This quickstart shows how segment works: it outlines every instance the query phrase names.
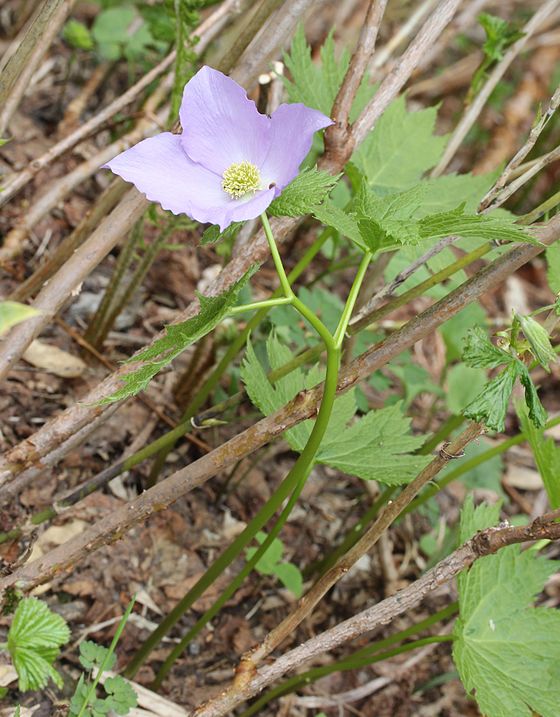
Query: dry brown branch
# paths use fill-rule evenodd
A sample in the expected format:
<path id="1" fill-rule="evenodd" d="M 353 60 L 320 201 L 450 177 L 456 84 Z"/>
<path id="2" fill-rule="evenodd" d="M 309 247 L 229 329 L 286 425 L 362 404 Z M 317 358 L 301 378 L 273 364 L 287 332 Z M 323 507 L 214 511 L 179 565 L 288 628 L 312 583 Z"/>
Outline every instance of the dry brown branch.
<path id="1" fill-rule="evenodd" d="M 248 653 L 241 660 L 244 669 L 252 670 L 289 636 L 294 634 L 296 629 L 311 612 L 328 590 L 345 575 L 352 566 L 376 544 L 379 539 L 428 482 L 435 478 L 449 461 L 449 456 L 456 456 L 461 454 L 464 448 L 485 430 L 482 424 L 472 423 L 422 470 L 417 477 L 402 490 L 395 500 L 390 501 L 374 522 L 350 550 L 337 561 L 335 565 L 322 575 L 303 597 L 292 612 L 268 634 L 259 646 Z"/>
<path id="2" fill-rule="evenodd" d="M 338 155 L 345 145 L 349 124 L 349 117 L 352 105 L 367 68 L 371 56 L 374 51 L 379 29 L 388 0 L 371 0 L 366 15 L 356 50 L 353 55 L 343 82 L 335 99 L 331 114 L 334 124 L 325 131 L 325 149 L 335 161 L 339 161 Z"/>
<path id="3" fill-rule="evenodd" d="M 274 58 L 278 51 L 295 30 L 297 23 L 301 21 L 312 5 L 317 9 L 327 0 L 290 0 L 286 1 L 270 16 L 244 52 L 238 64 L 231 72 L 231 77 L 244 86 L 249 87 L 250 82 L 256 82 L 259 74 L 268 68 L 268 63 Z"/>
<path id="4" fill-rule="evenodd" d="M 113 63 L 105 61 L 97 65 L 77 95 L 67 105 L 64 115 L 57 128 L 57 134 L 60 136 L 66 136 L 75 128 L 87 106 L 88 102 L 97 91 L 114 66 Z"/>
<path id="5" fill-rule="evenodd" d="M 9 298 L 18 301 L 25 301 L 37 293 L 44 283 L 54 275 L 70 257 L 74 252 L 91 234 L 107 214 L 111 212 L 129 189 L 126 183 L 117 177 L 107 186 L 90 210 L 71 233 L 58 246 L 51 256 L 27 279 L 19 285 Z"/>
<path id="6" fill-rule="evenodd" d="M 192 717 L 221 717 L 231 713 L 236 706 L 256 695 L 269 685 L 287 673 L 320 655 L 391 622 L 399 615 L 418 606 L 426 595 L 451 580 L 463 570 L 469 567 L 478 559 L 494 553 L 507 545 L 544 539 L 560 540 L 560 523 L 554 521 L 554 514 L 536 519 L 526 527 L 491 528 L 479 533 L 406 588 L 302 644 L 281 656 L 273 663 L 254 672 L 240 673 L 235 688 L 230 688 L 192 713 Z"/>
<path id="7" fill-rule="evenodd" d="M 135 524 L 144 522 L 153 512 L 162 510 L 221 470 L 253 452 L 301 421 L 315 416 L 321 393 L 321 386 L 297 397 L 285 407 L 265 418 L 210 453 L 177 472 L 136 498 L 124 507 L 106 516 L 69 543 L 62 545 L 34 562 L 25 565 L 10 576 L 0 581 L 0 591 L 17 584 L 25 591 L 60 574 L 97 548 L 118 539 Z M 545 245 L 553 243 L 560 235 L 560 216 L 539 229 L 538 235 L 544 246 L 524 245 L 512 249 L 479 272 L 474 276 L 379 344 L 372 347 L 346 367 L 342 372 L 339 383 L 339 391 L 347 390 L 427 335 L 469 303 L 475 301 L 541 252 Z M 73 441 L 77 423 L 81 428 L 88 424 L 83 418 L 102 413 L 101 407 L 81 404 L 72 410 L 80 412 L 68 430 L 64 423 L 53 422 L 60 432 L 39 432 L 7 453 L 0 480 L 4 486 L 1 497 L 2 503 L 17 491 L 18 479 L 9 484 L 20 467 L 31 467 L 32 475 L 61 456 L 67 442 Z M 43 445 L 48 445 L 48 457 L 42 458 Z M 114 376 L 107 379 L 106 383 L 117 380 Z M 20 475 L 20 480 L 27 480 L 27 474 Z M 65 436 L 59 427 L 69 432 Z M 46 443 L 40 444 L 39 437 Z"/>
<path id="8" fill-rule="evenodd" d="M 482 200 L 480 204 L 481 208 L 489 210 L 504 203 L 520 185 L 511 190 L 513 184 L 506 187 L 507 182 L 512 176 L 535 145 L 539 137 L 557 109 L 560 104 L 560 87 L 558 87 L 550 101 L 547 110 L 532 128 L 526 141 L 507 165 L 498 179 Z M 538 166 L 538 171 L 545 165 L 540 165 L 536 162 L 532 167 Z"/>
<path id="9" fill-rule="evenodd" d="M 38 9 L 29 26 L 21 43 L 8 62 L 2 72 L 0 80 L 0 137 L 4 136 L 10 121 L 28 87 L 30 80 L 69 12 L 75 0 L 45 0 Z"/>
<path id="10" fill-rule="evenodd" d="M 101 407 L 93 405 L 114 393 L 119 386 L 119 378 L 128 371 L 129 367 L 123 367 L 120 371 L 107 378 L 85 397 L 82 405 L 72 407 L 59 416 L 45 424 L 34 436 L 8 452 L 5 460 L 0 466 L 0 484 L 24 470 L 38 458 L 48 463 L 47 455 L 56 447 L 60 449 L 76 430 L 80 430 L 93 416 L 102 411 Z M 446 0 L 439 11 L 429 20 L 409 47 L 398 70 L 382 86 L 384 90 L 378 92 L 366 112 L 373 124 L 395 97 L 414 69 L 430 39 L 446 25 L 453 13 L 458 0 Z M 209 296 L 222 293 L 247 272 L 251 265 L 264 261 L 268 254 L 268 247 L 264 234 L 262 230 L 241 249 L 208 289 Z M 277 242 L 282 242 L 299 223 L 299 219 L 284 218 L 273 221 L 272 225 Z M 326 155 L 320 162 L 321 168 L 336 173 L 342 169 L 342 165 L 333 161 Z M 195 301 L 177 317 L 176 321 L 184 321 L 196 313 L 198 305 Z M 293 13 L 297 9 L 303 11 L 304 5 L 295 3 L 290 6 L 292 12 L 292 22 L 283 28 L 288 32 L 293 25 Z M 357 143 L 366 136 L 368 128 L 364 117 Z M 246 63 L 235 77 L 242 82 L 248 67 Z M 263 46 L 257 46 L 256 51 L 260 58 L 269 43 L 263 42 Z M 278 36 L 278 25 L 269 29 L 270 35 Z"/>
<path id="11" fill-rule="evenodd" d="M 420 61 L 423 55 L 443 30 L 449 23 L 460 4 L 461 0 L 443 0 L 424 24 L 393 70 L 384 79 L 375 95 L 364 109 L 351 128 L 348 136 L 346 161 L 351 156 L 353 149 L 363 141 L 387 106 L 403 87 Z"/>
<path id="12" fill-rule="evenodd" d="M 221 61 L 219 69 L 227 75 L 237 64 L 240 58 L 263 24 L 284 0 L 261 0 L 261 2 L 234 40 L 230 48 Z"/>
<path id="13" fill-rule="evenodd" d="M 424 0 L 390 38 L 387 43 L 376 52 L 371 62 L 371 67 L 374 72 L 384 66 L 390 58 L 393 53 L 404 41 L 410 37 L 418 26 L 432 10 L 438 0 Z"/>
<path id="14" fill-rule="evenodd" d="M 9 333 L 7 339 L 0 344 L 0 378 L 5 377 L 10 368 L 18 361 L 27 347 L 52 320 L 58 311 L 72 293 L 78 291 L 80 285 L 89 274 L 105 257 L 113 248 L 121 236 L 131 229 L 134 223 L 145 210 L 145 198 L 135 190 L 129 190 L 126 196 L 111 214 L 105 218 L 84 244 L 64 263 L 55 276 L 41 290 L 33 304 L 41 313 L 15 327 L 15 331 Z"/>
<path id="15" fill-rule="evenodd" d="M 438 164 L 432 171 L 431 176 L 435 177 L 439 176 L 444 172 L 455 155 L 467 134 L 477 119 L 491 94 L 511 64 L 523 49 L 530 38 L 539 28 L 554 10 L 560 6 L 560 0 L 547 0 L 534 14 L 523 28 L 523 36 L 508 49 L 504 56 L 492 71 L 482 88 L 468 107 L 455 129 Z"/>

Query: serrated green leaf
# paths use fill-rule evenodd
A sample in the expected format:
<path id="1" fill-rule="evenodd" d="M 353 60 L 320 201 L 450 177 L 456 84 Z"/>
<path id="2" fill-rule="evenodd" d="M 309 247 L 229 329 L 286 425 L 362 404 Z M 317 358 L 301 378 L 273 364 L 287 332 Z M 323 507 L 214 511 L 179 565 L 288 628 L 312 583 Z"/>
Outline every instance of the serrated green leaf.
<path id="1" fill-rule="evenodd" d="M 19 689 L 23 691 L 41 689 L 51 678 L 59 687 L 63 683 L 52 664 L 58 655 L 60 646 L 70 639 L 70 631 L 63 618 L 50 610 L 47 604 L 35 598 L 25 598 L 20 601 L 14 615 L 8 634 L 7 646 L 19 678 Z"/>
<path id="2" fill-rule="evenodd" d="M 460 617 L 454 631 L 453 657 L 466 691 L 473 692 L 483 714 L 489 717 L 531 717 L 533 710 L 543 717 L 556 717 L 558 704 L 558 663 L 560 656 L 560 615 L 556 610 L 533 607 L 534 598 L 542 590 L 545 580 L 557 568 L 554 562 L 535 556 L 533 551 L 522 552 L 520 546 L 514 545 L 501 550 L 496 554 L 482 558 L 458 577 Z M 461 525 L 461 540 L 470 537 L 474 531 L 489 527 L 497 521 L 496 507 L 485 507 L 474 509 L 470 498 L 463 509 Z"/>
<path id="3" fill-rule="evenodd" d="M 221 231 L 218 225 L 213 225 L 207 228 L 203 233 L 201 239 L 201 246 L 212 244 L 222 241 L 227 241 L 235 238 L 244 222 L 233 222 L 223 231 Z"/>
<path id="4" fill-rule="evenodd" d="M 467 366 L 474 368 L 494 368 L 512 361 L 514 357 L 491 343 L 485 330 L 478 326 L 468 330 L 462 356 L 463 360 Z"/>
<path id="5" fill-rule="evenodd" d="M 547 414 L 539 399 L 537 391 L 527 368 L 522 362 L 517 361 L 517 368 L 520 381 L 524 388 L 525 400 L 527 406 L 529 410 L 529 417 L 538 428 L 543 428 L 547 420 Z"/>
<path id="6" fill-rule="evenodd" d="M 530 316 L 516 315 L 525 336 L 535 357 L 542 367 L 548 372 L 550 372 L 549 364 L 558 362 L 558 357 L 551 344 L 548 332 L 540 323 Z"/>
<path id="7" fill-rule="evenodd" d="M 490 381 L 479 395 L 464 409 L 463 414 L 474 421 L 482 422 L 490 429 L 497 432 L 503 432 L 505 424 L 505 419 L 509 402 L 518 373 L 518 362 L 513 359 L 500 374 Z"/>
<path id="8" fill-rule="evenodd" d="M 453 209 L 461 203 L 465 203 L 465 212 L 474 213 L 479 205 L 481 199 L 494 183 L 498 176 L 499 172 L 494 172 L 482 175 L 464 174 L 460 175 L 454 174 L 448 174 L 441 177 L 422 179 L 423 193 L 422 204 L 415 216 L 419 218 Z"/>
<path id="9" fill-rule="evenodd" d="M 317 460 L 351 475 L 367 480 L 376 480 L 388 485 L 397 485 L 409 482 L 429 461 L 429 457 L 410 455 L 425 442 L 423 436 L 414 436 L 410 434 L 410 419 L 403 415 L 400 402 L 391 406 L 369 413 L 347 426 L 330 445 L 322 446 L 318 454 Z"/>
<path id="10" fill-rule="evenodd" d="M 367 245 L 363 242 L 357 220 L 352 216 L 329 201 L 327 200 L 321 205 L 313 210 L 314 216 L 323 224 L 336 230 L 340 235 L 349 239 L 362 248 L 363 251 L 367 250 Z"/>
<path id="11" fill-rule="evenodd" d="M 18 687 L 20 691 L 37 690 L 44 688 L 50 679 L 59 687 L 62 687 L 63 680 L 51 664 L 58 654 L 58 649 L 39 647 L 35 648 L 31 647 L 17 647 L 11 654 L 14 667 L 19 675 Z"/>
<path id="12" fill-rule="evenodd" d="M 377 122 L 375 127 L 352 156 L 352 160 L 366 176 L 370 186 L 377 190 L 392 191 L 405 188 L 414 183 L 419 181 L 423 174 L 437 163 L 444 149 L 447 140 L 445 136 L 437 136 L 433 134 L 437 112 L 437 108 L 429 108 L 414 112 L 407 111 L 405 97 L 400 95 L 387 109 Z"/>
<path id="13" fill-rule="evenodd" d="M 446 347 L 447 364 L 448 364 L 462 357 L 465 342 L 469 331 L 476 326 L 483 328 L 486 322 L 486 313 L 479 303 L 471 303 L 450 319 L 443 323 L 440 327 L 440 331 L 443 337 Z"/>
<path id="14" fill-rule="evenodd" d="M 488 241 L 504 241 L 523 242 L 538 244 L 537 240 L 528 234 L 524 227 L 513 223 L 513 218 L 490 215 L 466 214 L 464 204 L 461 205 L 452 210 L 424 217 L 419 220 L 419 232 L 423 239 L 435 239 L 455 235 L 465 238 L 482 238 Z"/>
<path id="15" fill-rule="evenodd" d="M 546 438 L 542 428 L 537 428 L 529 417 L 526 405 L 519 401 L 515 403 L 522 430 L 530 445 L 539 472 L 543 481 L 551 507 L 555 509 L 560 507 L 560 450 L 552 438 Z"/>
<path id="16" fill-rule="evenodd" d="M 548 267 L 547 274 L 548 282 L 551 289 L 555 294 L 560 293 L 560 243 L 556 242 L 546 249 L 546 259 Z"/>
<path id="17" fill-rule="evenodd" d="M 25 598 L 20 601 L 16 610 L 8 634 L 8 646 L 10 650 L 20 647 L 33 647 L 58 648 L 70 639 L 70 632 L 68 626 L 63 618 L 49 609 L 46 603 L 35 598 Z"/>
<path id="18" fill-rule="evenodd" d="M 336 59 L 334 38 L 331 30 L 321 50 L 321 65 L 314 63 L 311 56 L 311 49 L 306 41 L 304 28 L 301 23 L 295 32 L 290 52 L 284 55 L 284 63 L 292 79 L 281 76 L 290 102 L 301 103 L 318 110 L 329 116 L 337 93 L 344 78 L 349 62 L 349 54 L 346 49 L 342 51 L 340 58 Z M 350 121 L 354 120 L 359 112 L 373 95 L 375 90 L 369 83 L 366 75 L 361 83 L 352 106 Z"/>
<path id="19" fill-rule="evenodd" d="M 137 695 L 130 683 L 120 676 L 108 677 L 103 684 L 104 689 L 109 696 L 105 701 L 111 710 L 115 712 L 119 715 L 126 715 L 129 711 L 137 706 Z"/>
<path id="20" fill-rule="evenodd" d="M 0 304 L 0 335 L 1 335 L 17 324 L 40 313 L 37 309 L 27 305 L 12 301 L 2 301 Z"/>
<path id="21" fill-rule="evenodd" d="M 199 294 L 200 309 L 197 315 L 183 322 L 167 326 L 163 337 L 155 341 L 152 345 L 128 361 L 133 363 L 143 362 L 143 366 L 123 376 L 122 381 L 124 385 L 112 395 L 101 402 L 103 404 L 112 403 L 137 394 L 146 388 L 155 375 L 170 363 L 190 345 L 194 343 L 214 329 L 225 317 L 230 309 L 234 305 L 241 290 L 247 283 L 255 269 L 251 269 L 244 277 L 233 285 L 224 293 L 214 297 L 205 297 Z"/>
<path id="22" fill-rule="evenodd" d="M 516 26 L 501 18 L 488 13 L 482 13 L 478 16 L 478 20 L 485 32 L 486 36 L 486 40 L 483 46 L 483 50 L 486 56 L 493 61 L 497 61 L 502 60 L 505 50 L 524 35 Z"/>
<path id="23" fill-rule="evenodd" d="M 296 177 L 269 206 L 268 213 L 273 216 L 286 216 L 297 217 L 310 213 L 324 201 L 339 179 L 340 175 L 334 176 L 314 168 L 305 168 Z"/>

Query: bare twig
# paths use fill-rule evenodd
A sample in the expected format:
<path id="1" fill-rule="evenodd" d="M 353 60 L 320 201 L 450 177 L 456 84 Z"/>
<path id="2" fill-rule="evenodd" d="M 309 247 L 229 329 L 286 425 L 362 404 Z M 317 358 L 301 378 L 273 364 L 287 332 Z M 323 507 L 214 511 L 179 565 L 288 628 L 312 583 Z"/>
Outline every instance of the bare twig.
<path id="1" fill-rule="evenodd" d="M 261 0 L 260 4 L 249 19 L 247 23 L 241 30 L 234 40 L 233 44 L 225 55 L 220 63 L 219 69 L 227 75 L 236 65 L 238 61 L 263 24 L 284 0 Z"/>
<path id="2" fill-rule="evenodd" d="M 369 61 L 374 51 L 380 24 L 387 4 L 387 0 L 370 0 L 370 2 L 356 49 L 353 55 L 342 84 L 335 99 L 331 114 L 334 124 L 325 131 L 325 150 L 330 153 L 333 159 L 337 160 L 337 155 L 345 145 L 352 105 L 367 68 Z"/>
<path id="3" fill-rule="evenodd" d="M 18 361 L 27 347 L 51 321 L 70 295 L 77 290 L 85 278 L 103 259 L 111 250 L 123 234 L 128 231 L 146 209 L 146 199 L 135 190 L 129 190 L 126 196 L 111 214 L 105 218 L 89 238 L 63 265 L 52 280 L 43 287 L 32 305 L 41 312 L 29 321 L 19 324 L 0 345 L 0 379 L 5 377 L 10 368 Z"/>
<path id="4" fill-rule="evenodd" d="M 546 110 L 532 128 L 526 141 L 510 161 L 507 165 L 498 179 L 493 186 L 482 199 L 480 205 L 481 209 L 491 209 L 495 207 L 494 203 L 507 183 L 515 169 L 517 169 L 535 145 L 542 132 L 556 111 L 560 103 L 560 85 L 554 93 Z"/>
<path id="5" fill-rule="evenodd" d="M 0 195 L 0 207 L 4 204 L 22 188 L 40 171 L 67 151 L 89 136 L 105 122 L 137 98 L 144 89 L 160 75 L 173 63 L 176 52 L 172 52 L 144 76 L 134 85 L 86 122 L 81 124 L 77 129 L 63 138 L 42 155 L 32 161 L 29 165 L 19 172 L 10 176 L 3 180 L 2 191 Z"/>
<path id="6" fill-rule="evenodd" d="M 72 232 L 61 242 L 53 253 L 33 274 L 16 288 L 9 298 L 18 301 L 25 301 L 39 290 L 47 280 L 55 274 L 70 257 L 74 252 L 89 236 L 109 212 L 111 212 L 129 189 L 128 185 L 117 176 L 101 194 L 96 202 Z"/>
<path id="7" fill-rule="evenodd" d="M 511 46 L 490 74 L 484 85 L 467 109 L 454 131 L 438 164 L 432 171 L 431 176 L 436 177 L 443 173 L 455 155 L 467 134 L 475 122 L 491 94 L 511 64 L 522 50 L 531 36 L 535 33 L 550 14 L 560 6 L 560 0 L 547 0 L 535 13 L 523 29 L 523 36 Z"/>
<path id="8" fill-rule="evenodd" d="M 152 113 L 163 99 L 165 95 L 171 87 L 172 77 L 168 76 L 167 81 L 161 84 L 148 99 L 145 106 L 148 116 L 142 118 L 133 130 L 111 144 L 105 147 L 96 154 L 79 165 L 72 171 L 64 175 L 49 187 L 36 199 L 17 225 L 7 234 L 0 250 L 0 266 L 8 261 L 12 261 L 23 249 L 25 238 L 35 225 L 70 193 L 74 188 L 94 174 L 105 163 L 132 145 L 144 138 L 155 134 L 164 123 L 168 113 L 168 109 L 164 107 L 154 119 Z"/>
<path id="9" fill-rule="evenodd" d="M 412 35 L 415 30 L 433 8 L 438 0 L 424 0 L 406 20 L 391 37 L 385 45 L 381 47 L 372 59 L 371 66 L 373 70 L 377 70 L 385 65 L 399 45 Z"/>
<path id="10" fill-rule="evenodd" d="M 528 526 L 522 527 L 492 528 L 481 532 L 440 562 L 416 581 L 394 595 L 352 617 L 302 644 L 278 658 L 275 662 L 256 671 L 238 674 L 236 690 L 230 688 L 192 713 L 192 717 L 222 717 L 233 712 L 236 706 L 257 694 L 280 677 L 316 657 L 394 620 L 397 616 L 414 608 L 431 592 L 449 581 L 480 558 L 496 552 L 507 545 L 544 539 L 560 540 L 560 524 L 548 516 L 542 516 Z"/>
<path id="11" fill-rule="evenodd" d="M 257 80 L 259 74 L 268 68 L 268 64 L 274 57 L 279 49 L 293 33 L 295 27 L 312 5 L 318 8 L 326 0 L 286 0 L 283 4 L 272 14 L 248 46 L 236 67 L 232 70 L 231 75 L 238 83 L 244 86 L 248 86 L 249 82 Z"/>
<path id="12" fill-rule="evenodd" d="M 460 4 L 462 0 L 443 0 L 419 31 L 414 40 L 402 56 L 398 63 L 381 84 L 378 90 L 351 128 L 348 136 L 346 160 L 350 157 L 355 146 L 361 143 L 385 109 L 390 100 L 394 98 L 409 78 L 425 52 L 449 23 Z"/>
<path id="13" fill-rule="evenodd" d="M 521 187 L 542 170 L 546 166 L 556 161 L 560 158 L 560 146 L 530 162 L 526 163 L 528 165 L 526 170 L 501 190 L 487 208 L 488 211 L 501 205 Z M 514 168 L 511 173 L 514 174 L 516 168 Z M 521 165 L 520 170 L 526 165 Z"/>
<path id="14" fill-rule="evenodd" d="M 37 11 L 27 30 L 24 38 L 2 72 L 0 83 L 0 137 L 4 136 L 9 123 L 21 100 L 37 67 L 65 19 L 75 0 L 45 0 Z"/>
<path id="15" fill-rule="evenodd" d="M 301 421 L 315 416 L 322 389 L 318 387 L 297 397 L 286 406 L 260 421 L 215 450 L 174 474 L 136 498 L 120 510 L 114 511 L 77 537 L 17 571 L 12 575 L 0 582 L 0 590 L 17 583 L 23 590 L 29 590 L 72 566 L 93 550 L 117 539 L 135 524 L 143 522 L 156 510 L 162 510 L 186 493 L 203 483 L 221 470 L 253 452 Z M 348 390 L 416 342 L 435 330 L 438 326 L 487 291 L 503 281 L 521 266 L 541 252 L 546 244 L 554 243 L 560 232 L 560 217 L 556 217 L 538 232 L 543 246 L 523 245 L 512 249 L 382 342 L 366 351 L 343 370 L 339 383 L 339 391 Z M 68 441 L 72 441 L 77 425 L 84 426 L 84 417 L 89 418 L 88 411 L 96 415 L 101 414 L 101 407 L 81 404 L 73 410 L 79 412 L 69 427 L 59 419 L 52 424 L 56 431 L 39 432 L 7 454 L 0 480 L 3 485 L 2 502 L 17 488 L 17 480 L 9 484 L 21 466 L 28 467 L 32 464 L 31 472 L 39 471 L 42 466 L 49 465 L 54 453 L 54 461 L 58 459 Z M 44 446 L 48 446 L 48 457 L 41 458 Z M 117 383 L 114 376 L 107 380 L 116 387 Z M 87 400 L 95 400 L 91 394 Z"/>

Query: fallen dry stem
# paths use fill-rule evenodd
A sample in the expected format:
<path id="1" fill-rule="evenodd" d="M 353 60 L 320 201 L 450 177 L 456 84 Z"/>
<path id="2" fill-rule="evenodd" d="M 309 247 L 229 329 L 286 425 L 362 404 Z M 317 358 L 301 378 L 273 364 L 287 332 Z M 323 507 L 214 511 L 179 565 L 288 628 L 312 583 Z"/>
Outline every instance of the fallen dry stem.
<path id="1" fill-rule="evenodd" d="M 365 74 L 371 57 L 374 51 L 379 29 L 386 7 L 388 0 L 371 0 L 368 8 L 356 49 L 352 57 L 345 76 L 334 102 L 331 114 L 334 124 L 326 129 L 325 136 L 325 150 L 336 160 L 339 154 L 344 151 L 349 124 L 350 112 L 357 92 Z"/>
<path id="2" fill-rule="evenodd" d="M 406 588 L 302 644 L 278 658 L 273 664 L 264 666 L 255 672 L 248 672 L 238 678 L 236 690 L 229 688 L 217 697 L 193 711 L 191 717 L 222 717 L 233 712 L 236 706 L 256 695 L 269 685 L 287 673 L 314 658 L 391 622 L 399 615 L 411 610 L 421 603 L 425 596 L 452 579 L 463 570 L 471 566 L 476 560 L 496 552 L 505 546 L 530 541 L 560 539 L 560 524 L 548 516 L 541 516 L 527 526 L 498 528 L 490 528 L 479 533 Z"/>

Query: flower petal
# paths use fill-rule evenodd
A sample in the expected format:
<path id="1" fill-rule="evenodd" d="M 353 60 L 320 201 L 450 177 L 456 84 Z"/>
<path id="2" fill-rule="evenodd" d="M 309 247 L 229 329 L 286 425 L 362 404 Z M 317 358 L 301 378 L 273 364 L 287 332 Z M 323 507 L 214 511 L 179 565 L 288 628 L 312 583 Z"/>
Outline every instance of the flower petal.
<path id="1" fill-rule="evenodd" d="M 222 190 L 221 177 L 191 160 L 183 150 L 181 136 L 166 132 L 144 140 L 117 156 L 104 166 L 134 185 L 152 201 L 158 202 L 163 208 L 177 214 L 186 214 L 199 222 L 219 224 L 222 231 L 234 221 L 240 221 L 257 217 L 266 209 L 274 197 L 274 189 L 264 190 L 240 199 L 233 199 Z"/>
<path id="2" fill-rule="evenodd" d="M 275 189 L 271 188 L 256 193 L 252 196 L 248 198 L 239 200 L 232 200 L 229 206 L 228 213 L 228 225 L 233 221 L 243 221 L 255 218 L 261 215 L 275 198 Z"/>
<path id="3" fill-rule="evenodd" d="M 182 148 L 180 136 L 166 132 L 144 140 L 120 154 L 105 165 L 112 171 L 133 184 L 152 201 L 160 203 L 163 208 L 178 214 L 184 213 L 192 216 L 192 205 L 201 203 L 208 206 L 218 205 L 229 201 L 229 196 L 221 189 L 221 178 L 189 159 Z"/>
<path id="4" fill-rule="evenodd" d="M 183 131 L 182 140 L 184 149 L 191 159 L 220 175 L 232 164 L 247 161 L 259 167 L 267 153 L 270 143 L 270 118 L 259 113 L 253 101 L 249 100 L 244 89 L 233 80 L 222 73 L 205 65 L 185 86 L 180 112 L 180 118 Z"/>
<path id="5" fill-rule="evenodd" d="M 299 102 L 295 104 L 281 104 L 271 116 L 271 128 L 272 132 L 270 148 L 260 168 L 264 186 L 268 186 L 274 182 L 280 191 L 295 178 L 303 161 L 311 148 L 314 132 L 333 124 L 332 120 L 316 110 L 307 107 Z"/>

